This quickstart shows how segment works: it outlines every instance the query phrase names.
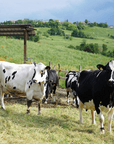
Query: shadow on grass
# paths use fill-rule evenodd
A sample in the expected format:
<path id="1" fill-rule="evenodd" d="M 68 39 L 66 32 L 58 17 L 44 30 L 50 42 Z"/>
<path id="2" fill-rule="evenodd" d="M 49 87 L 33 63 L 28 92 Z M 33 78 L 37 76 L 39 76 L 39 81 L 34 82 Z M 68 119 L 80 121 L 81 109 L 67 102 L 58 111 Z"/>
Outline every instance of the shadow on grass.
<path id="1" fill-rule="evenodd" d="M 88 128 L 90 127 L 82 129 L 84 125 L 79 123 L 79 121 L 76 121 L 71 117 L 66 114 L 64 115 L 60 115 L 57 117 L 52 116 L 48 115 L 50 116 L 45 115 L 47 116 L 40 114 L 42 115 L 34 115 L 32 114 L 28 115 L 24 113 L 21 113 L 17 111 L 13 111 L 15 110 L 9 108 L 9 109 L 4 111 L 3 109 L 0 109 L 0 117 L 2 117 L 7 124 L 9 120 L 10 121 L 13 121 L 11 122 L 17 125 L 19 125 L 24 128 L 24 127 L 27 128 L 36 128 L 34 129 L 39 128 L 50 129 L 54 127 L 55 126 L 59 127 L 57 128 L 62 128 L 64 130 L 76 131 L 84 133 L 94 133 L 94 128 Z"/>

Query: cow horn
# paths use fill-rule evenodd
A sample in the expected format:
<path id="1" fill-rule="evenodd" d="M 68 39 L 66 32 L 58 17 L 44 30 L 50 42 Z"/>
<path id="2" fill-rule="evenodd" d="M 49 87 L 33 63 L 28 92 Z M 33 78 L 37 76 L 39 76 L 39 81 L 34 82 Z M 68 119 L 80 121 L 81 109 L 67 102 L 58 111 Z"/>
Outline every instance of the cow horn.
<path id="1" fill-rule="evenodd" d="M 34 62 L 35 67 L 36 65 L 35 60 Z"/>

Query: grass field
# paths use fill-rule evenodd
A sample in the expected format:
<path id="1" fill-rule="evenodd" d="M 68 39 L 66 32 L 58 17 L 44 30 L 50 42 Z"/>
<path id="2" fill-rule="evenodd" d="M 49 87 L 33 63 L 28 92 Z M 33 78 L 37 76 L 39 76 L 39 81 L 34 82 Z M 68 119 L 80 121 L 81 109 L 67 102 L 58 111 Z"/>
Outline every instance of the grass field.
<path id="1" fill-rule="evenodd" d="M 57 106 L 54 108 L 42 108 L 42 113 L 41 115 L 37 115 L 37 109 L 34 105 L 31 109 L 31 114 L 29 115 L 25 114 L 26 110 L 26 106 L 17 103 L 15 104 L 10 104 L 6 106 L 6 112 L 1 109 L 0 110 L 0 143 L 3 144 L 56 144 L 92 144 L 90 143 L 99 144 L 113 144 L 114 142 L 114 134 L 110 135 L 107 129 L 108 122 L 107 121 L 107 116 L 108 115 L 104 114 L 105 118 L 105 133 L 104 135 L 100 134 L 100 126 L 98 118 L 97 114 L 96 116 L 96 125 L 92 125 L 91 122 L 91 118 L 90 111 L 83 111 L 83 124 L 79 124 L 79 113 L 78 109 L 74 108 L 72 108 L 69 106 L 66 108 L 61 108 L 61 106 Z M 112 129 L 114 129 L 114 120 L 112 123 Z"/>
<path id="2" fill-rule="evenodd" d="M 114 144 L 114 121 L 112 122 L 112 126 L 113 134 L 109 135 L 107 128 L 108 122 L 106 113 L 104 114 L 105 118 L 105 124 L 104 122 L 106 132 L 103 136 L 100 133 L 98 116 L 96 114 L 96 121 L 97 125 L 91 125 L 91 118 L 90 111 L 83 111 L 83 115 L 84 123 L 82 124 L 79 123 L 79 113 L 78 109 L 68 106 L 64 108 L 58 105 L 55 106 L 55 108 L 42 108 L 42 114 L 37 116 L 37 110 L 36 105 L 32 107 L 30 116 L 25 114 L 26 110 L 26 105 L 17 103 L 15 104 L 6 104 L 6 111 L 3 111 L 0 107 L 0 144 L 60 144 L 87 144 L 91 143 L 98 144 Z M 64 70 L 66 69 L 71 70 L 78 70 L 81 64 L 81 70 L 96 69 L 96 65 L 100 63 L 105 65 L 108 61 L 113 58 L 103 56 L 98 54 L 93 54 L 76 50 L 70 49 L 68 48 L 69 44 L 74 46 L 79 45 L 84 40 L 81 38 L 74 38 L 70 40 L 60 36 L 49 36 L 48 38 L 43 35 L 43 32 L 47 31 L 48 28 L 38 28 L 38 30 L 42 32 L 40 36 L 40 40 L 38 43 L 27 41 L 27 58 L 32 58 L 32 61 L 45 63 L 43 64 L 48 65 L 50 60 L 53 68 L 54 64 L 55 65 L 61 64 L 61 69 Z M 24 62 L 23 52 L 24 54 L 24 41 L 15 39 L 9 39 L 5 37 L 0 37 L 0 60 L 4 61 L 3 60 L 11 62 L 20 63 Z M 114 35 L 114 30 L 110 29 L 106 29 L 94 27 L 92 28 L 87 28 L 83 31 L 96 38 L 97 39 L 86 39 L 86 43 L 98 43 L 101 48 L 103 43 L 108 45 L 108 50 L 114 50 L 114 39 L 110 39 L 107 35 L 110 34 Z M 64 87 L 64 82 L 65 81 L 61 80 L 60 86 Z M 67 34 L 71 34 L 71 31 L 66 30 L 65 33 Z M 30 59 L 26 62 L 30 64 Z"/>

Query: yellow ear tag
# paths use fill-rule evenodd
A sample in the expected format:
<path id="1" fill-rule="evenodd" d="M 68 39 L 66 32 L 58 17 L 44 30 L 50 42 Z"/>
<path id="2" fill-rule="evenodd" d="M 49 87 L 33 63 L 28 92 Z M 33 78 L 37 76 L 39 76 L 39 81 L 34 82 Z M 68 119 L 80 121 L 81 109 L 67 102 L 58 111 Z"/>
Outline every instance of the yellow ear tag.
<path id="1" fill-rule="evenodd" d="M 101 72 L 103 69 L 101 66 L 100 68 Z"/>

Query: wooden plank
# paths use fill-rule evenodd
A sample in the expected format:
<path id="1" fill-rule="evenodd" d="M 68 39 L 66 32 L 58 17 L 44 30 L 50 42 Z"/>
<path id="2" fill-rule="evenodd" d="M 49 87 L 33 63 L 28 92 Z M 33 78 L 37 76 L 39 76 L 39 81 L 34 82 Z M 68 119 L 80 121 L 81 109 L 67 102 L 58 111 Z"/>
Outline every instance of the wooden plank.
<path id="1" fill-rule="evenodd" d="M 67 78 L 63 77 L 59 76 L 61 77 L 58 78 L 65 80 Z"/>

